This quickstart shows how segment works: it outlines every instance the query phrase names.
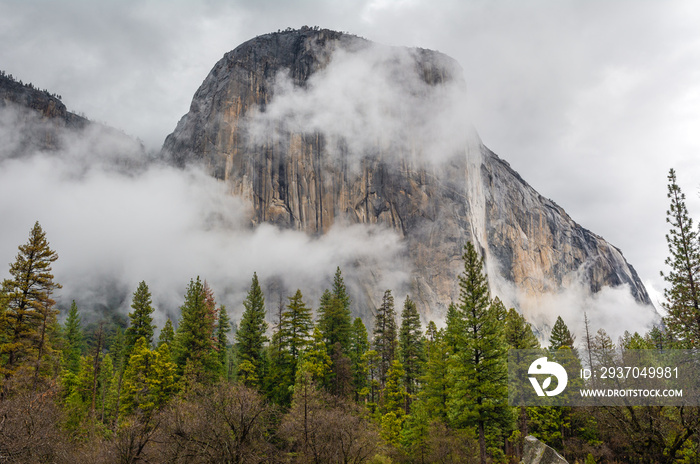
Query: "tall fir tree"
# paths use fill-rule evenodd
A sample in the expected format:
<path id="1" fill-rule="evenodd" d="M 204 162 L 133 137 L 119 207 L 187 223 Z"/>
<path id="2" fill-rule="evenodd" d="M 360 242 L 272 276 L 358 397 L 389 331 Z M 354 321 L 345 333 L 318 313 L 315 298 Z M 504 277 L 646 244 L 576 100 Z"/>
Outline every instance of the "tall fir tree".
<path id="1" fill-rule="evenodd" d="M 419 396 L 419 401 L 425 405 L 424 409 L 428 411 L 431 419 L 437 419 L 445 423 L 448 421 L 447 406 L 449 397 L 448 393 L 451 386 L 450 370 L 450 359 L 453 351 L 446 340 L 445 330 L 438 330 L 434 322 L 430 321 L 427 328 L 425 341 L 426 363 L 421 381 L 422 387 Z"/>
<path id="2" fill-rule="evenodd" d="M 387 374 L 393 362 L 396 358 L 396 351 L 398 343 L 397 332 L 396 314 L 394 306 L 394 299 L 390 290 L 386 290 L 382 299 L 382 303 L 376 312 L 374 328 L 373 348 L 379 353 L 378 377 L 380 382 L 380 386 L 383 390 L 386 380 Z"/>
<path id="3" fill-rule="evenodd" d="M 158 347 L 165 343 L 171 346 L 173 342 L 175 335 L 174 330 L 171 319 L 169 317 L 165 323 L 159 335 L 158 342 Z"/>
<path id="4" fill-rule="evenodd" d="M 550 336 L 550 341 L 549 350 L 556 350 L 564 346 L 574 349 L 575 337 L 571 332 L 568 327 L 560 316 L 558 316 L 552 329 Z"/>
<path id="5" fill-rule="evenodd" d="M 294 296 L 288 298 L 289 302 L 281 314 L 279 323 L 273 336 L 270 348 L 270 366 L 269 385 L 267 389 L 273 400 L 280 404 L 287 405 L 291 404 L 292 388 L 295 378 L 299 358 L 306 349 L 311 340 L 311 333 L 313 326 L 311 309 L 305 305 L 301 291 L 297 290 Z"/>
<path id="6" fill-rule="evenodd" d="M 480 462 L 484 464 L 487 460 L 486 435 L 486 427 L 507 429 L 510 419 L 510 410 L 507 404 L 507 349 L 503 321 L 503 310 L 490 300 L 487 279 L 483 272 L 483 261 L 472 244 L 468 243 L 463 257 L 464 263 L 464 270 L 459 279 L 460 288 L 459 313 L 464 331 L 457 340 L 457 350 L 451 370 L 454 385 L 450 392 L 449 415 L 454 424 L 459 427 L 476 426 L 480 452 Z"/>
<path id="7" fill-rule="evenodd" d="M 347 353 L 350 347 L 351 317 L 350 305 L 351 303 L 339 266 L 334 276 L 332 290 L 324 292 L 321 298 L 317 324 L 324 338 L 327 347 L 332 351 L 337 343 L 339 343 L 343 353 Z"/>
<path id="8" fill-rule="evenodd" d="M 184 304 L 181 308 L 181 317 L 175 337 L 173 349 L 173 356 L 180 372 L 185 373 L 185 382 L 197 382 L 208 383 L 215 380 L 219 372 L 218 361 L 212 341 L 211 325 L 208 319 L 209 310 L 206 303 L 204 287 L 199 277 L 195 280 L 191 280 L 186 292 Z"/>
<path id="9" fill-rule="evenodd" d="M 664 263 L 671 268 L 667 274 L 661 273 L 670 287 L 663 290 L 666 301 L 662 305 L 668 314 L 664 319 L 668 330 L 683 348 L 700 348 L 700 239 L 685 204 L 685 195 L 678 186 L 675 171 L 671 169 L 668 176 L 668 196 L 670 203 L 666 221 L 672 227 L 666 237 L 670 255 Z"/>
<path id="10" fill-rule="evenodd" d="M 217 312 L 218 315 L 216 329 L 216 349 L 222 368 L 222 372 L 223 374 L 223 369 L 226 365 L 228 350 L 227 350 L 229 343 L 228 335 L 231 331 L 232 328 L 231 321 L 225 306 L 221 305 Z"/>
<path id="11" fill-rule="evenodd" d="M 353 387 L 355 400 L 359 401 L 361 396 L 367 396 L 368 378 L 368 367 L 365 354 L 369 349 L 369 344 L 367 331 L 362 319 L 358 317 L 354 320 L 352 328 L 350 344 L 350 350 L 348 354 L 351 362 L 351 368 L 353 379 Z"/>
<path id="12" fill-rule="evenodd" d="M 54 281 L 52 265 L 58 258 L 57 253 L 51 249 L 45 233 L 37 221 L 30 232 L 28 243 L 20 246 L 15 262 L 10 265 L 10 278 L 3 281 L 1 293 L 5 296 L 5 309 L 0 320 L 0 374 L 12 375 L 19 365 L 31 360 L 35 361 L 35 368 L 38 375 L 42 358 L 51 351 L 49 343 L 50 328 L 54 325 L 57 312 L 54 308 L 55 302 L 52 298 L 53 292 L 62 286 Z"/>
<path id="13" fill-rule="evenodd" d="M 541 348 L 539 342 L 533 332 L 531 326 L 522 315 L 517 312 L 514 308 L 510 308 L 507 313 L 505 323 L 505 332 L 506 340 L 510 348 L 521 350 L 528 350 Z"/>
<path id="14" fill-rule="evenodd" d="M 154 327 L 152 315 L 154 311 L 152 304 L 151 294 L 145 281 L 141 281 L 133 295 L 131 308 L 134 310 L 129 313 L 130 326 L 126 329 L 125 334 L 128 352 L 135 345 L 136 341 L 142 337 L 146 339 L 148 346 L 153 345 Z"/>
<path id="15" fill-rule="evenodd" d="M 264 348 L 267 338 L 265 334 L 267 329 L 265 302 L 264 296 L 259 284 L 257 274 L 254 273 L 250 289 L 243 304 L 245 309 L 243 313 L 239 328 L 235 335 L 238 369 L 244 383 L 250 386 L 261 387 L 265 369 Z"/>
<path id="16" fill-rule="evenodd" d="M 77 376 L 80 366 L 80 359 L 85 347 L 82 325 L 76 302 L 73 299 L 63 331 L 63 368 Z"/>
<path id="17" fill-rule="evenodd" d="M 421 367 L 424 363 L 424 345 L 422 337 L 422 329 L 419 314 L 415 303 L 407 295 L 401 315 L 402 320 L 399 332 L 399 359 L 404 368 L 405 375 L 403 381 L 406 391 L 405 411 L 407 415 L 410 411 L 410 404 L 416 397 L 418 390 Z"/>

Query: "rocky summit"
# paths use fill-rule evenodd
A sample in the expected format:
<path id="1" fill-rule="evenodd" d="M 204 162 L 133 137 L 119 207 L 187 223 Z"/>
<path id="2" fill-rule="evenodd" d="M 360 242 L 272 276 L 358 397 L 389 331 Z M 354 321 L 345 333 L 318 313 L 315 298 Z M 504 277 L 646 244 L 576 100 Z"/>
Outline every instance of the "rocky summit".
<path id="1" fill-rule="evenodd" d="M 624 286 L 639 304 L 652 305 L 639 276 L 617 248 L 575 222 L 561 207 L 537 193 L 503 160 L 483 145 L 460 110 L 459 100 L 466 94 L 463 72 L 456 61 L 436 51 L 382 46 L 355 36 L 329 30 L 308 27 L 258 36 L 227 53 L 214 67 L 195 94 L 190 109 L 164 143 L 163 154 L 177 164 L 203 162 L 215 177 L 229 184 L 231 193 L 244 197 L 250 203 L 252 224 L 267 222 L 320 235 L 339 223 L 380 224 L 392 229 L 402 238 L 412 270 L 408 291 L 428 318 L 441 318 L 447 305 L 459 295 L 458 276 L 462 269 L 461 255 L 466 241 L 473 241 L 484 257 L 491 287 L 508 303 L 524 310 L 541 295 L 577 286 L 593 295 L 606 287 Z M 356 297 L 361 314 L 375 307 L 383 289 L 374 289 Z M 370 271 L 363 286 L 373 287 Z"/>

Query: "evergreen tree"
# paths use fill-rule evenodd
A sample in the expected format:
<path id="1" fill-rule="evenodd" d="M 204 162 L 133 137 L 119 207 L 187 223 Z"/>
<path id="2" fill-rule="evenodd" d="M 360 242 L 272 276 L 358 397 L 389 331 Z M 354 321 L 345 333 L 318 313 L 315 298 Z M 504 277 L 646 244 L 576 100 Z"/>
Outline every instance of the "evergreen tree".
<path id="1" fill-rule="evenodd" d="M 299 361 L 297 371 L 297 381 L 301 377 L 303 378 L 308 375 L 308 378 L 313 381 L 316 385 L 329 388 L 332 370 L 332 363 L 323 336 L 318 327 L 315 327 L 312 337 L 312 340 L 308 348 L 303 354 Z"/>
<path id="2" fill-rule="evenodd" d="M 464 332 L 463 321 L 462 317 L 456 305 L 452 301 L 448 306 L 445 319 L 446 325 L 444 336 L 444 341 L 451 350 L 455 352 L 457 348 L 458 340 L 463 332 Z"/>
<path id="3" fill-rule="evenodd" d="M 332 350 L 336 343 L 339 343 L 344 353 L 348 352 L 350 348 L 351 317 L 350 304 L 350 300 L 339 266 L 335 274 L 333 284 L 332 291 L 327 291 L 322 295 L 319 307 L 318 325 L 323 336 L 327 347 Z"/>
<path id="4" fill-rule="evenodd" d="M 396 349 L 398 343 L 397 336 L 396 313 L 394 307 L 394 300 L 390 290 L 386 290 L 382 299 L 382 304 L 377 310 L 375 319 L 373 347 L 376 350 L 380 357 L 378 368 L 378 374 L 381 388 L 384 388 L 387 373 L 396 357 Z"/>
<path id="5" fill-rule="evenodd" d="M 158 347 L 165 343 L 165 344 L 172 345 L 175 335 L 171 319 L 169 317 L 165 323 L 159 335 L 158 343 Z"/>
<path id="6" fill-rule="evenodd" d="M 267 341 L 266 333 L 267 327 L 265 320 L 266 313 L 263 293 L 259 285 L 257 274 L 254 273 L 250 289 L 243 304 L 245 309 L 243 313 L 239 329 L 235 335 L 238 364 L 238 371 L 242 374 L 247 385 L 260 387 L 264 371 L 264 346 Z"/>
<path id="7" fill-rule="evenodd" d="M 407 296 L 405 301 L 403 310 L 401 315 L 402 321 L 399 333 L 399 359 L 404 368 L 405 376 L 403 380 L 406 390 L 406 398 L 405 411 L 407 415 L 410 411 L 410 404 L 415 399 L 418 389 L 418 381 L 421 374 L 421 367 L 424 362 L 424 358 L 421 321 L 415 303 Z"/>
<path id="8" fill-rule="evenodd" d="M 550 343 L 549 347 L 550 351 L 555 351 L 565 346 L 575 351 L 574 345 L 575 341 L 575 337 L 571 332 L 561 317 L 562 316 L 558 316 L 550 334 Z"/>
<path id="9" fill-rule="evenodd" d="M 351 363 L 351 368 L 353 379 L 353 388 L 355 396 L 355 400 L 359 402 L 360 396 L 367 396 L 368 378 L 368 367 L 365 355 L 369 348 L 368 336 L 366 328 L 360 317 L 354 319 L 351 335 L 349 356 Z"/>
<path id="10" fill-rule="evenodd" d="M 510 308 L 507 313 L 505 323 L 505 332 L 506 340 L 510 348 L 514 349 L 525 350 L 536 349 L 540 348 L 539 342 L 533 332 L 531 326 L 522 315 L 517 312 L 514 308 Z"/>
<path id="11" fill-rule="evenodd" d="M 227 312 L 226 307 L 222 305 L 219 309 L 216 330 L 216 335 L 217 339 L 216 348 L 222 368 L 222 369 L 226 366 L 227 348 L 229 343 L 228 339 L 228 335 L 232 327 L 230 318 Z"/>
<path id="12" fill-rule="evenodd" d="M 211 326 L 208 319 L 208 308 L 205 301 L 204 287 L 198 276 L 195 280 L 191 280 L 186 292 L 185 301 L 181 309 L 181 316 L 174 342 L 173 356 L 180 372 L 187 372 L 186 381 L 202 382 L 206 383 L 214 380 L 219 372 L 218 361 L 212 341 Z"/>
<path id="13" fill-rule="evenodd" d="M 161 408 L 171 397 L 175 392 L 175 376 L 176 366 L 171 360 L 171 356 L 168 345 L 164 344 L 156 350 L 151 350 L 145 338 L 141 337 L 136 343 L 129 358 L 128 364 L 124 375 L 123 400 L 121 407 L 121 412 L 127 414 L 137 412 L 148 418 L 157 409 Z"/>
<path id="14" fill-rule="evenodd" d="M 155 328 L 153 322 L 152 315 L 154 311 L 152 304 L 151 294 L 145 281 L 141 281 L 133 295 L 132 303 L 131 307 L 133 311 L 129 313 L 130 324 L 125 333 L 127 348 L 129 352 L 139 338 L 144 337 L 150 347 L 153 343 L 154 330 Z"/>
<path id="15" fill-rule="evenodd" d="M 63 367 L 73 374 L 77 375 L 80 367 L 80 360 L 84 347 L 83 331 L 81 321 L 76 302 L 73 299 L 63 331 L 64 344 L 63 347 Z"/>
<path id="16" fill-rule="evenodd" d="M 420 401 L 425 405 L 425 410 L 429 412 L 431 418 L 438 419 L 444 422 L 448 420 L 447 412 L 448 394 L 451 385 L 449 373 L 449 367 L 452 350 L 447 342 L 444 330 L 438 330 L 434 322 L 430 321 L 426 332 L 425 349 L 427 360 L 424 370 L 424 374 L 421 379 L 422 387 L 419 397 Z"/>
<path id="17" fill-rule="evenodd" d="M 292 388 L 296 373 L 298 360 L 309 344 L 313 327 L 311 309 L 306 307 L 301 291 L 297 290 L 294 296 L 289 297 L 289 302 L 285 309 L 280 316 L 280 321 L 272 339 L 271 348 L 270 376 L 268 389 L 273 400 L 280 404 L 287 405 L 291 404 Z"/>
<path id="18" fill-rule="evenodd" d="M 5 308 L 0 319 L 0 374 L 12 375 L 21 363 L 31 360 L 35 360 L 35 371 L 38 375 L 42 359 L 50 350 L 47 336 L 55 321 L 56 312 L 54 308 L 55 302 L 52 298 L 53 292 L 62 286 L 54 281 L 51 266 L 58 258 L 56 252 L 50 249 L 45 233 L 37 221 L 30 233 L 28 242 L 20 246 L 16 261 L 10 265 L 10 279 L 4 280 L 2 286 L 5 302 Z"/>
<path id="19" fill-rule="evenodd" d="M 670 207 L 667 213 L 667 222 L 672 226 L 666 237 L 670 255 L 665 262 L 670 268 L 670 272 L 662 275 L 671 288 L 664 289 L 664 296 L 667 300 L 662 305 L 667 312 L 665 322 L 669 332 L 687 348 L 696 348 L 700 346 L 700 239 L 686 208 L 685 201 L 685 196 L 677 184 L 675 171 L 671 169 L 668 177 L 669 183 L 667 196 L 670 200 Z"/>
<path id="20" fill-rule="evenodd" d="M 486 462 L 486 426 L 507 428 L 510 418 L 510 411 L 507 405 L 507 350 L 504 327 L 502 322 L 503 310 L 498 304 L 494 305 L 490 300 L 487 281 L 483 271 L 483 260 L 477 253 L 472 244 L 468 243 L 463 257 L 464 263 L 464 272 L 459 276 L 460 290 L 459 311 L 464 331 L 457 340 L 457 350 L 451 370 L 454 386 L 450 391 L 449 414 L 454 424 L 461 427 L 476 426 L 479 438 L 480 460 L 482 464 Z"/>

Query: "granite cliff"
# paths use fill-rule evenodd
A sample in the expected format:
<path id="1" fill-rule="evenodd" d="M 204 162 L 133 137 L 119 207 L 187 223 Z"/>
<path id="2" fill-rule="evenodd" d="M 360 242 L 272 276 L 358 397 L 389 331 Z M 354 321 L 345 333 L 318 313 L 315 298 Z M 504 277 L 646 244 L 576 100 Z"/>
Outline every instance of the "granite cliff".
<path id="1" fill-rule="evenodd" d="M 355 36 L 313 27 L 258 36 L 228 53 L 216 64 L 195 94 L 190 109 L 164 143 L 163 154 L 177 164 L 204 163 L 215 177 L 227 183 L 231 192 L 249 200 L 252 225 L 268 222 L 320 235 L 337 223 L 384 224 L 403 238 L 413 268 L 409 291 L 427 317 L 441 317 L 447 303 L 458 296 L 457 276 L 462 269 L 461 252 L 467 240 L 476 243 L 485 257 L 491 285 L 506 294 L 507 303 L 526 307 L 526 297 L 558 292 L 570 285 L 582 285 L 593 294 L 603 288 L 626 285 L 637 303 L 652 305 L 640 279 L 618 249 L 572 220 L 562 208 L 537 193 L 506 163 L 484 146 L 469 125 L 453 115 L 454 94 L 465 93 L 461 67 L 452 59 L 436 51 L 379 46 Z M 378 303 L 373 289 L 360 298 L 360 313 L 366 313 Z M 369 58 L 368 73 L 355 75 L 357 68 Z M 363 285 L 371 287 L 371 273 Z"/>

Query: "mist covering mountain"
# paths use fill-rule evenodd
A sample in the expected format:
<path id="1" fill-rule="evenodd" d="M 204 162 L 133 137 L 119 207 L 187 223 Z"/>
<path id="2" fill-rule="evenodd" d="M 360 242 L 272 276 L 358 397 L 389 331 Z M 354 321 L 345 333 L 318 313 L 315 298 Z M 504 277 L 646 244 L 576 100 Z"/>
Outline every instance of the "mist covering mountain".
<path id="1" fill-rule="evenodd" d="M 61 301 L 77 300 L 86 311 L 127 313 L 131 294 L 141 279 L 149 283 L 158 311 L 156 322 L 161 327 L 167 315 L 176 319 L 187 282 L 197 274 L 210 282 L 220 303 L 226 304 L 235 320 L 241 315 L 241 302 L 255 270 L 263 281 L 270 313 L 299 287 L 313 307 L 339 265 L 351 290 L 355 313 L 369 319 L 385 289 L 392 289 L 400 302 L 409 293 L 426 319 L 442 320 L 447 303 L 457 299 L 462 247 L 471 240 L 483 254 L 492 291 L 508 305 L 516 306 L 544 332 L 558 313 L 575 330 L 586 311 L 596 327 L 638 329 L 646 327 L 658 317 L 639 278 L 618 249 L 576 223 L 554 202 L 541 196 L 480 140 L 464 108 L 469 92 L 458 63 L 440 52 L 379 45 L 351 35 L 327 30 L 304 28 L 258 36 L 223 56 L 195 93 L 190 110 L 166 139 L 160 157 L 147 156 L 140 144 L 119 132 L 69 114 L 59 100 L 0 85 L 0 195 L 6 197 L 29 183 L 34 189 L 19 202 L 2 202 L 0 214 L 15 220 L 0 230 L 0 258 L 9 263 L 35 219 L 41 222 L 60 257 L 55 266 L 57 280 L 64 284 Z"/>

